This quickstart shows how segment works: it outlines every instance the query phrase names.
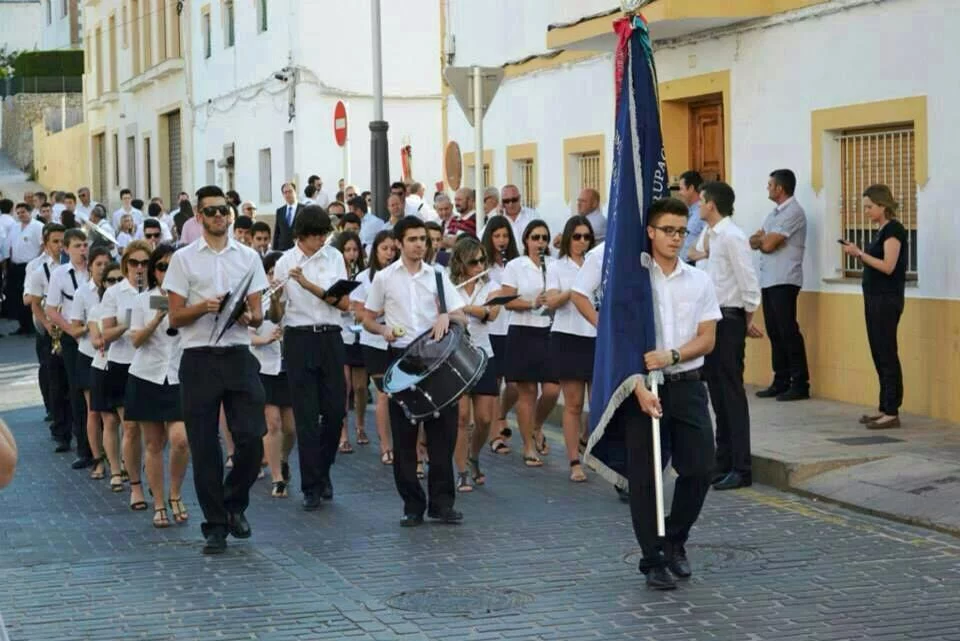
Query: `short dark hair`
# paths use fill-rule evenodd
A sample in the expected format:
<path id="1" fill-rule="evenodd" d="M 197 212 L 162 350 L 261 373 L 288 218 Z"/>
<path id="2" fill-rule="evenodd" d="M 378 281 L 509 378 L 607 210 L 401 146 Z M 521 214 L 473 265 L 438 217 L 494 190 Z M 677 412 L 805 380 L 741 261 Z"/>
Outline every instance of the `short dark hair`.
<path id="1" fill-rule="evenodd" d="M 270 251 L 262 259 L 264 271 L 267 272 L 274 268 L 279 259 L 283 256 L 283 252 L 279 251 Z"/>
<path id="2" fill-rule="evenodd" d="M 126 195 L 131 195 L 132 197 L 132 191 L 128 188 L 125 188 L 121 189 L 120 194 L 121 199 Z"/>
<path id="3" fill-rule="evenodd" d="M 301 209 L 296 215 L 294 221 L 294 236 L 299 239 L 314 235 L 327 235 L 332 229 L 332 225 L 329 217 L 323 208 L 317 205 L 309 205 Z"/>
<path id="4" fill-rule="evenodd" d="M 77 228 L 80 226 L 73 211 L 68 209 L 66 209 L 61 212 L 61 223 L 66 229 Z"/>
<path id="5" fill-rule="evenodd" d="M 776 185 L 780 186 L 788 196 L 792 196 L 795 191 L 797 180 L 793 171 L 789 169 L 778 169 L 771 172 L 770 176 Z"/>
<path id="6" fill-rule="evenodd" d="M 47 242 L 50 235 L 57 232 L 64 233 L 66 230 L 64 226 L 60 224 L 56 223 L 48 223 L 43 226 L 42 232 L 42 239 L 45 244 Z"/>
<path id="7" fill-rule="evenodd" d="M 340 201 L 342 203 L 344 200 L 344 190 L 340 190 L 336 192 L 334 200 L 336 201 Z"/>
<path id="8" fill-rule="evenodd" d="M 0 214 L 9 214 L 13 211 L 14 207 L 14 203 L 11 199 L 4 198 L 0 200 Z"/>
<path id="9" fill-rule="evenodd" d="M 341 228 L 348 223 L 352 223 L 358 225 L 362 225 L 362 222 L 359 216 L 351 212 L 349 212 L 340 217 L 340 224 Z"/>
<path id="10" fill-rule="evenodd" d="M 241 198 L 239 194 L 236 190 L 228 190 L 226 193 L 226 198 L 233 204 L 238 206 L 242 203 Z"/>
<path id="11" fill-rule="evenodd" d="M 681 180 L 689 187 L 693 188 L 699 192 L 704 181 L 703 178 L 699 172 L 694 170 L 689 170 L 682 173 L 678 179 Z"/>
<path id="12" fill-rule="evenodd" d="M 32 211 L 30 205 L 25 202 L 20 202 L 16 204 L 15 209 L 24 209 L 28 211 Z"/>
<path id="13" fill-rule="evenodd" d="M 390 186 L 390 190 L 399 189 L 406 193 L 407 189 L 406 184 L 400 181 L 395 181 Z"/>
<path id="14" fill-rule="evenodd" d="M 225 195 L 219 186 L 213 185 L 207 185 L 198 189 L 196 193 L 197 203 L 198 209 L 202 207 L 203 200 L 209 198 L 225 198 Z"/>
<path id="15" fill-rule="evenodd" d="M 234 223 L 234 229 L 252 230 L 253 224 L 253 219 L 248 216 L 244 215 L 240 215 L 235 218 Z"/>
<path id="16" fill-rule="evenodd" d="M 151 202 L 148 207 L 148 216 L 155 218 L 157 218 L 161 215 L 162 211 L 162 207 L 159 203 L 155 202 Z"/>
<path id="17" fill-rule="evenodd" d="M 338 207 L 344 211 L 341 213 L 346 213 L 346 207 L 343 202 L 337 200 L 333 200 L 335 201 L 329 203 L 327 207 L 329 215 L 329 210 L 334 207 Z"/>
<path id="18" fill-rule="evenodd" d="M 352 208 L 360 209 L 365 215 L 368 210 L 366 200 L 361 196 L 356 196 L 349 200 L 348 205 Z"/>
<path id="19" fill-rule="evenodd" d="M 304 194 L 306 198 L 312 198 L 317 192 L 317 188 L 312 185 L 308 184 L 304 189 Z"/>
<path id="20" fill-rule="evenodd" d="M 655 226 L 660 218 L 665 215 L 671 214 L 681 216 L 685 218 L 689 218 L 689 211 L 684 202 L 676 198 L 671 197 L 655 200 L 648 209 L 647 220 L 647 226 Z"/>
<path id="21" fill-rule="evenodd" d="M 312 183 L 315 181 L 319 181 L 320 177 L 316 175 L 310 175 L 308 179 L 308 184 Z"/>
<path id="22" fill-rule="evenodd" d="M 135 209 L 143 211 L 142 210 L 144 205 L 144 201 L 141 199 L 133 199 L 131 202 L 131 206 Z"/>
<path id="23" fill-rule="evenodd" d="M 147 280 L 148 287 L 152 289 L 158 286 L 158 281 L 155 275 L 156 265 L 164 258 L 169 255 L 173 254 L 176 250 L 172 245 L 166 244 L 160 244 L 152 251 L 148 259 Z"/>
<path id="24" fill-rule="evenodd" d="M 731 186 L 724 182 L 720 181 L 711 181 L 703 184 L 700 189 L 704 202 L 713 202 L 719 213 L 725 217 L 732 216 L 734 212 L 735 193 Z"/>
<path id="25" fill-rule="evenodd" d="M 72 192 L 68 192 L 64 194 L 64 199 L 70 199 L 76 201 L 77 199 L 76 195 Z"/>
<path id="26" fill-rule="evenodd" d="M 163 229 L 160 222 L 157 218 L 148 217 L 143 220 L 143 227 L 145 231 L 147 228 L 154 229 Z"/>
<path id="27" fill-rule="evenodd" d="M 255 221 L 251 227 L 251 235 L 256 235 L 254 234 L 264 232 L 269 235 L 271 234 L 271 230 L 269 225 L 265 222 L 261 221 Z M 240 216 L 239 218 L 244 218 L 244 216 Z"/>
<path id="28" fill-rule="evenodd" d="M 76 240 L 83 242 L 87 241 L 87 236 L 82 230 L 75 228 L 65 230 L 63 242 L 65 247 L 69 247 L 71 241 Z"/>
<path id="29" fill-rule="evenodd" d="M 402 243 L 405 237 L 407 231 L 414 229 L 425 229 L 425 225 L 423 220 L 416 216 L 406 216 L 402 218 L 395 224 L 393 229 L 395 238 Z"/>

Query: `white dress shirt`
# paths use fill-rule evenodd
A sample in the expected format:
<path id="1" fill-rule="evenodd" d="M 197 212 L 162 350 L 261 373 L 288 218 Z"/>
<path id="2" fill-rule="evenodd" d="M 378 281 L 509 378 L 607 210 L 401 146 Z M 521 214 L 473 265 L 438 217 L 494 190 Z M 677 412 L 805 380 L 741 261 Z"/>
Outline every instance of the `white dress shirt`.
<path id="1" fill-rule="evenodd" d="M 747 236 L 729 217 L 725 217 L 703 233 L 709 234 L 710 259 L 706 270 L 715 285 L 718 302 L 721 307 L 743 308 L 747 313 L 752 313 L 760 306 L 761 294 L 758 278 L 754 266 Z"/>
<path id="2" fill-rule="evenodd" d="M 320 299 L 291 278 L 287 279 L 291 269 L 300 266 L 304 276 L 309 282 L 325 291 L 339 280 L 348 278 L 342 253 L 333 246 L 325 246 L 318 250 L 319 255 L 308 256 L 303 253 L 298 242 L 291 249 L 287 250 L 277 262 L 274 269 L 275 280 L 286 280 L 281 300 L 285 301 L 284 322 L 285 327 L 293 327 L 319 325 L 341 325 L 341 310 Z"/>
<path id="3" fill-rule="evenodd" d="M 375 238 L 378 233 L 385 228 L 386 224 L 382 219 L 371 213 L 367 213 L 361 219 L 361 227 L 359 233 L 361 244 L 366 247 L 372 245 Z"/>
<path id="4" fill-rule="evenodd" d="M 516 219 L 512 219 L 505 213 L 499 213 L 489 216 L 486 220 L 487 222 L 495 216 L 505 216 L 510 222 L 516 243 L 518 247 L 522 247 L 522 240 L 523 234 L 528 224 L 537 218 L 536 211 L 527 207 L 523 207 L 518 215 Z M 482 232 L 478 232 L 478 237 L 482 237 Z"/>
<path id="5" fill-rule="evenodd" d="M 52 273 L 60 264 L 45 252 L 27 263 L 24 290 L 24 296 L 28 295 L 36 297 L 45 297 L 49 289 L 50 280 Z"/>
<path id="6" fill-rule="evenodd" d="M 19 222 L 12 214 L 0 214 L 0 226 L 7 241 L 6 245 L 6 249 L 0 256 L 0 260 L 6 259 L 10 257 L 10 250 L 13 244 Z"/>
<path id="7" fill-rule="evenodd" d="M 62 219 L 62 213 L 66 210 L 66 206 L 61 203 L 53 203 L 51 210 L 51 219 L 53 222 L 60 223 Z"/>
<path id="8" fill-rule="evenodd" d="M 320 206 L 326 209 L 330 202 L 330 197 L 326 192 L 322 190 L 318 190 L 315 194 L 313 200 L 315 204 Z"/>
<path id="9" fill-rule="evenodd" d="M 12 262 L 20 264 L 27 263 L 35 258 L 41 253 L 43 245 L 43 223 L 35 219 L 31 219 L 25 227 L 18 221 L 8 238 L 11 249 L 11 256 Z"/>
<path id="10" fill-rule="evenodd" d="M 593 231 L 594 238 L 598 243 L 604 240 L 605 236 L 607 221 L 602 211 L 599 207 L 587 214 L 586 217 L 591 224 Z"/>
<path id="11" fill-rule="evenodd" d="M 89 220 L 91 211 L 99 204 L 96 202 L 91 200 L 89 207 L 84 205 L 78 201 L 75 206 L 74 211 L 76 219 L 81 222 L 85 222 Z"/>
<path id="12" fill-rule="evenodd" d="M 418 195 L 414 194 L 406 197 L 404 208 L 404 213 L 408 216 L 416 216 L 426 222 L 440 222 L 439 216 L 433 208 Z"/>
<path id="13" fill-rule="evenodd" d="M 88 271 L 84 270 L 78 270 L 70 263 L 56 266 L 51 273 L 49 287 L 47 293 L 46 306 L 68 309 L 78 290 L 89 281 Z"/>
<path id="14" fill-rule="evenodd" d="M 141 223 L 144 217 L 142 212 L 140 210 L 133 208 L 129 211 L 127 211 L 121 207 L 114 212 L 111 217 L 111 223 L 114 229 L 120 229 L 120 223 L 123 215 L 130 214 L 132 217 L 135 229 Z"/>
<path id="15" fill-rule="evenodd" d="M 115 319 L 118 325 L 125 325 L 128 329 L 116 340 L 109 345 L 107 357 L 110 362 L 125 364 L 131 363 L 136 351 L 132 342 L 131 327 L 133 312 L 139 292 L 127 279 L 124 279 L 107 289 L 101 302 L 100 315 L 100 320 Z"/>
<path id="16" fill-rule="evenodd" d="M 544 283 L 544 277 L 541 267 L 535 265 L 528 256 L 520 256 L 508 262 L 503 275 L 502 286 L 513 287 L 522 299 L 532 302 L 545 290 Z M 511 326 L 522 326 L 544 328 L 550 327 L 551 319 L 549 315 L 535 313 L 531 310 L 520 311 L 514 310 L 509 321 Z M 550 272 L 555 261 L 550 256 L 544 257 L 548 282 Z"/>
<path id="17" fill-rule="evenodd" d="M 569 334 L 586 337 L 596 337 L 596 329 L 579 312 L 573 302 L 568 300 L 565 304 L 556 310 L 551 330 L 552 332 Z M 557 290 L 562 293 L 572 290 L 581 267 L 571 257 L 565 256 L 564 258 L 554 261 L 548 269 L 547 290 Z"/>
<path id="18" fill-rule="evenodd" d="M 216 253 L 202 237 L 174 253 L 164 280 L 164 288 L 185 298 L 187 306 L 225 295 L 233 290 L 248 272 L 253 271 L 253 277 L 247 295 L 267 289 L 268 285 L 260 256 L 252 249 L 230 238 L 222 251 Z M 216 338 L 211 336 L 216 323 L 217 314 L 207 313 L 189 325 L 181 328 L 180 332 L 183 349 L 211 346 Z M 217 345 L 222 346 L 250 346 L 250 338 L 246 327 L 236 324 L 227 330 Z"/>
<path id="19" fill-rule="evenodd" d="M 597 305 L 600 298 L 600 289 L 602 281 L 602 270 L 604 255 L 605 243 L 601 243 L 589 251 L 586 256 L 583 264 L 577 274 L 571 289 L 587 298 Z"/>
<path id="20" fill-rule="evenodd" d="M 357 280 L 361 284 L 351 292 L 350 297 L 351 302 L 365 303 L 370 286 L 370 269 L 367 268 L 357 276 Z M 360 345 L 382 350 L 386 350 L 388 346 L 387 342 L 382 336 L 368 332 L 366 329 L 362 329 L 360 336 Z M 381 315 L 376 320 L 381 323 L 385 321 Z"/>
<path id="21" fill-rule="evenodd" d="M 93 318 L 93 311 L 101 304 L 95 281 L 89 280 L 80 287 L 68 309 L 66 317 L 70 321 L 79 321 L 86 327 Z M 78 342 L 79 353 L 94 359 L 97 355 L 97 351 L 92 347 L 89 331 L 83 334 Z"/>
<path id="22" fill-rule="evenodd" d="M 161 242 L 169 242 L 173 240 L 172 233 L 168 224 L 163 219 L 150 217 L 148 216 L 138 224 L 133 238 L 138 240 L 145 239 L 144 232 L 144 221 L 149 219 L 156 220 L 160 223 L 161 233 Z"/>
<path id="23" fill-rule="evenodd" d="M 411 274 L 401 258 L 376 274 L 368 291 L 365 308 L 376 313 L 383 313 L 388 328 L 402 327 L 405 333 L 392 344 L 396 348 L 406 347 L 421 334 L 431 328 L 439 315 L 436 272 L 432 266 L 422 261 L 418 272 Z M 461 309 L 464 304 L 463 299 L 445 274 L 441 274 L 447 311 L 451 312 Z"/>
<path id="24" fill-rule="evenodd" d="M 690 266 L 681 260 L 677 260 L 677 266 L 669 276 L 665 276 L 659 266 L 651 259 L 649 268 L 656 301 L 655 318 L 658 325 L 658 349 L 677 349 L 692 340 L 697 334 L 698 325 L 702 322 L 720 320 L 721 314 L 714 287 L 708 275 L 703 271 Z M 705 359 L 701 356 L 663 369 L 667 373 L 676 373 L 697 369 L 703 365 Z"/>
<path id="25" fill-rule="evenodd" d="M 128 371 L 129 375 L 160 385 L 166 384 L 175 385 L 179 384 L 178 372 L 182 353 L 180 335 L 170 336 L 166 333 L 169 328 L 169 317 L 166 314 L 150 337 L 135 352 Z M 150 297 L 164 295 L 159 288 L 154 288 L 136 296 L 132 315 L 131 330 L 136 331 L 145 328 L 157 314 L 157 310 L 150 308 Z"/>
<path id="26" fill-rule="evenodd" d="M 486 353 L 488 357 L 493 357 L 494 353 L 489 337 L 489 323 L 483 323 L 480 318 L 467 314 L 468 329 L 472 344 Z M 475 285 L 472 295 L 468 295 L 463 287 L 460 291 L 465 300 L 465 305 L 474 306 L 482 306 L 490 298 L 490 294 L 498 289 L 499 285 L 488 280 Z"/>
<path id="27" fill-rule="evenodd" d="M 502 307 L 496 319 L 488 324 L 488 334 L 491 336 L 506 336 L 508 332 L 512 311 Z M 490 282 L 495 285 L 494 289 L 499 289 L 502 285 L 503 278 L 505 271 L 505 267 L 495 263 L 490 269 L 488 275 Z"/>
<path id="28" fill-rule="evenodd" d="M 250 351 L 256 357 L 260 365 L 260 373 L 264 375 L 275 376 L 281 374 L 282 356 L 282 346 L 278 339 L 267 344 L 254 346 L 251 341 Z M 263 323 L 257 328 L 247 328 L 251 334 L 261 338 L 270 337 L 279 325 L 274 323 L 270 320 L 264 319 Z"/>

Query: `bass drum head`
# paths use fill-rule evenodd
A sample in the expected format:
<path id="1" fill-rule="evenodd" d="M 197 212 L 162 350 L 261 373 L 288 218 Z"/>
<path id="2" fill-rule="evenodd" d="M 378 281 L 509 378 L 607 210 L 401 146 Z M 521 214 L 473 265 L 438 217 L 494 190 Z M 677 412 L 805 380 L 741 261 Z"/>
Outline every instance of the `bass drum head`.
<path id="1" fill-rule="evenodd" d="M 426 377 L 436 370 L 454 353 L 465 338 L 466 329 L 459 324 L 451 323 L 448 332 L 438 341 L 433 340 L 432 336 L 433 330 L 429 329 L 416 338 L 406 349 L 397 363 L 397 367 L 407 374 L 413 376 Z"/>

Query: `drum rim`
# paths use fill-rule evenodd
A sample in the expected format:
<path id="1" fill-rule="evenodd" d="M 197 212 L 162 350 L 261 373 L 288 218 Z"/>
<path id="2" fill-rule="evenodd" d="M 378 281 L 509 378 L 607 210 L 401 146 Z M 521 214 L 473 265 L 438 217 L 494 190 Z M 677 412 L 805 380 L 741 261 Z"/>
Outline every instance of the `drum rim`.
<path id="1" fill-rule="evenodd" d="M 478 348 L 471 343 L 470 348 L 475 350 L 481 355 L 481 365 L 466 383 L 458 395 L 442 404 L 434 410 L 421 414 L 412 414 L 405 406 L 404 411 L 410 421 L 419 421 L 432 415 L 436 412 L 440 411 L 459 401 L 469 389 L 477 383 L 482 376 L 485 369 L 489 362 L 489 357 L 484 350 Z M 404 388 L 403 392 L 410 388 Z"/>
<path id="2" fill-rule="evenodd" d="M 442 358 L 438 358 L 423 374 L 419 375 L 406 374 L 412 378 L 417 378 L 412 384 L 415 385 L 435 372 L 449 357 L 456 349 L 457 341 L 450 341 L 450 347 L 443 353 Z M 399 389 L 390 389 L 389 384 L 392 374 L 406 355 L 405 353 L 390 364 L 383 376 L 384 393 L 393 393 L 400 392 L 410 388 L 406 387 Z M 451 323 L 447 334 L 457 332 L 457 333 L 466 332 L 466 328 L 457 323 Z M 408 349 L 433 331 L 431 328 L 422 333 L 404 349 Z"/>

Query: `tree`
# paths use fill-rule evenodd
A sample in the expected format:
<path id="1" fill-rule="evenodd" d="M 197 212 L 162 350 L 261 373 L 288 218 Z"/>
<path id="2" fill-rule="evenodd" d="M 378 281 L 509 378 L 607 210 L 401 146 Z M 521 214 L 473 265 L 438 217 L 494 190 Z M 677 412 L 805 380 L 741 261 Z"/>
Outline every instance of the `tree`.
<path id="1" fill-rule="evenodd" d="M 8 51 L 7 46 L 5 45 L 0 45 L 0 78 L 5 78 L 13 75 L 14 63 L 20 52 L 16 51 Z"/>

